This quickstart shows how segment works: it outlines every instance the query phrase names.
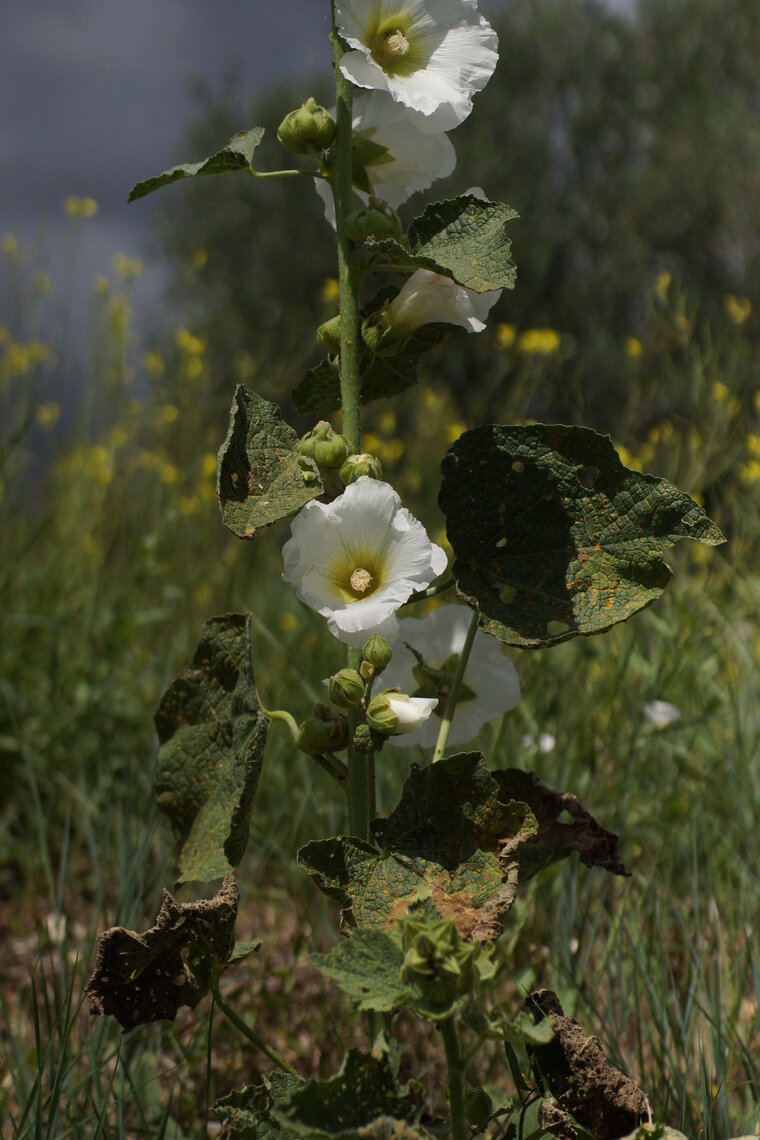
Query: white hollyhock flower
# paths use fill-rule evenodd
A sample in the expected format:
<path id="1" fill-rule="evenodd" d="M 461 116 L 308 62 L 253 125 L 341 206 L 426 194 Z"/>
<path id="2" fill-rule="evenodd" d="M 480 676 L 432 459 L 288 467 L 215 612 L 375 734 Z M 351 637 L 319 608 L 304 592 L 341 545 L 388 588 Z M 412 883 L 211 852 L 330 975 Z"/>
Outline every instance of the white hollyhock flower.
<path id="1" fill-rule="evenodd" d="M 361 647 L 373 631 L 392 642 L 399 633 L 395 611 L 408 600 L 412 593 L 427 586 L 446 569 L 447 559 L 443 549 L 430 541 L 422 524 L 401 506 L 400 498 L 389 484 L 363 476 L 329 504 L 312 501 L 304 507 L 291 524 L 292 536 L 283 548 L 284 579 L 292 585 L 299 599 L 327 618 L 329 630 L 344 643 Z"/>
<path id="2" fill-rule="evenodd" d="M 410 697 L 400 692 L 384 692 L 372 700 L 367 711 L 368 724 L 376 730 L 387 735 L 402 735 L 417 732 L 428 720 L 439 702 L 437 698 Z"/>
<path id="3" fill-rule="evenodd" d="M 341 71 L 355 86 L 388 92 L 394 99 L 424 116 L 421 127 L 430 133 L 451 130 L 463 121 L 472 109 L 472 96 L 486 85 L 495 68 L 498 57 L 498 37 L 477 8 L 477 0 L 336 0 L 335 13 L 339 33 L 351 49 L 341 58 Z"/>
<path id="4" fill-rule="evenodd" d="M 461 286 L 448 277 L 422 268 L 414 272 L 384 311 L 385 319 L 393 330 L 408 330 L 410 333 L 426 323 L 442 323 L 456 325 L 472 333 L 483 332 L 488 314 L 501 295 L 501 289 L 480 293 Z"/>
<path id="5" fill-rule="evenodd" d="M 431 747 L 436 743 L 440 722 L 472 618 L 472 609 L 462 605 L 447 605 L 438 608 L 424 620 L 404 619 L 399 623 L 398 642 L 394 647 L 392 660 L 383 675 L 383 683 L 416 697 L 437 695 L 439 702 L 435 716 L 412 738 L 392 741 L 400 747 L 416 745 Z M 466 744 L 489 722 L 515 707 L 520 699 L 519 679 L 514 664 L 502 653 L 499 642 L 478 630 L 475 636 L 448 740 L 450 745 Z"/>
<path id="6" fill-rule="evenodd" d="M 657 730 L 662 730 L 679 719 L 681 714 L 678 708 L 672 704 L 668 702 L 660 700 L 654 700 L 649 702 L 645 702 L 642 707 L 643 714 Z"/>
<path id="7" fill-rule="evenodd" d="M 453 145 L 445 134 L 427 134 L 418 128 L 422 117 L 414 115 L 382 93 L 372 92 L 367 94 L 357 94 L 353 101 L 353 135 L 352 144 L 355 157 L 365 171 L 374 196 L 383 199 L 395 210 L 414 193 L 427 189 L 437 180 L 451 174 L 457 162 Z M 315 180 L 316 190 L 324 202 L 326 217 L 334 226 L 334 205 L 330 183 L 321 178 Z M 366 206 L 371 195 L 355 187 L 355 194 Z"/>

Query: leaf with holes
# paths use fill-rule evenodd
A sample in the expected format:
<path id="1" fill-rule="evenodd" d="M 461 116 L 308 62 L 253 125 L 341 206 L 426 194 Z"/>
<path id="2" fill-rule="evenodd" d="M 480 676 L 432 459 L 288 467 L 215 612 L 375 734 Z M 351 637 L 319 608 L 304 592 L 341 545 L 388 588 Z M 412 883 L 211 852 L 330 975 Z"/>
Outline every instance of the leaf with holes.
<path id="1" fill-rule="evenodd" d="M 279 1125 L 272 1117 L 271 1110 L 288 1102 L 290 1096 L 304 1083 L 300 1078 L 274 1071 L 265 1075 L 261 1084 L 236 1090 L 221 1098 L 213 1106 L 213 1111 L 225 1125 L 227 1130 L 225 1134 L 238 1140 L 300 1140 L 298 1134 Z"/>
<path id="2" fill-rule="evenodd" d="M 578 801 L 547 789 L 534 777 L 516 778 L 513 770 L 489 772 L 481 753 L 454 755 L 422 769 L 414 764 L 397 807 L 389 818 L 374 820 L 373 829 L 380 849 L 353 836 L 311 842 L 299 851 L 298 860 L 325 893 L 342 903 L 344 925 L 390 928 L 418 900 L 428 899 L 442 916 L 453 919 L 461 937 L 489 943 L 498 937 L 517 893 L 518 881 L 526 881 L 541 868 L 578 850 L 585 864 L 625 875 L 625 869 L 617 858 L 617 839 L 584 812 Z M 558 820 L 564 810 L 570 817 L 570 824 Z"/>
<path id="3" fill-rule="evenodd" d="M 375 1056 L 353 1049 L 348 1052 L 339 1074 L 327 1080 L 309 1080 L 297 1087 L 285 1103 L 275 1105 L 269 1109 L 272 1117 L 303 1140 L 320 1140 L 325 1137 L 336 1137 L 342 1140 L 423 1140 L 424 1134 L 414 1126 L 420 1114 L 412 1089 L 408 1086 L 398 1087 L 388 1055 Z"/>
<path id="4" fill-rule="evenodd" d="M 179 904 L 165 889 L 155 926 L 141 934 L 119 927 L 112 928 L 99 935 L 96 966 L 84 990 L 91 1000 L 93 1015 L 113 1015 L 125 1031 L 158 1020 L 173 1020 L 181 1006 L 194 1007 L 208 990 L 208 977 L 212 967 L 225 965 L 232 957 L 239 893 L 233 875 L 225 877 L 222 889 L 211 899 Z"/>
<path id="5" fill-rule="evenodd" d="M 673 575 L 663 556 L 682 537 L 717 546 L 725 538 L 697 503 L 665 480 L 625 469 L 609 438 L 586 428 L 542 425 L 515 427 L 490 425 L 464 433 L 444 456 L 439 500 L 455 556 L 453 571 L 461 597 L 477 611 L 481 628 L 507 644 L 528 648 L 552 646 L 575 636 L 602 633 L 658 599 Z"/>
<path id="6" fill-rule="evenodd" d="M 157 176 L 142 181 L 135 185 L 128 196 L 128 203 L 137 200 L 156 190 L 180 180 L 199 176 L 218 175 L 240 170 L 250 170 L 254 153 L 262 139 L 264 132 L 264 128 L 256 127 L 250 130 L 236 134 L 222 150 L 200 162 L 175 166 Z"/>
<path id="7" fill-rule="evenodd" d="M 247 843 L 250 815 L 260 775 L 268 722 L 258 707 L 251 663 L 250 615 L 230 614 L 210 619 L 204 625 L 192 665 L 175 680 L 163 697 L 154 718 L 160 745 L 155 790 L 157 806 L 170 818 L 179 842 L 179 881 L 208 881 L 226 874 L 241 861 Z"/>
<path id="8" fill-rule="evenodd" d="M 219 453 L 217 467 L 217 491 L 224 524 L 240 538 L 252 539 L 257 530 L 296 514 L 305 504 L 322 494 L 323 488 L 314 462 L 298 454 L 298 435 L 282 418 L 278 407 L 239 384 L 231 407 L 228 433 Z"/>
<path id="9" fill-rule="evenodd" d="M 469 193 L 455 199 L 428 205 L 423 212 L 410 226 L 406 246 L 394 239 L 368 240 L 362 248 L 373 262 L 403 270 L 427 269 L 451 278 L 459 284 L 478 293 L 515 287 L 516 268 L 511 256 L 511 242 L 507 235 L 507 224 L 518 216 L 512 208 L 504 204 L 485 201 Z"/>

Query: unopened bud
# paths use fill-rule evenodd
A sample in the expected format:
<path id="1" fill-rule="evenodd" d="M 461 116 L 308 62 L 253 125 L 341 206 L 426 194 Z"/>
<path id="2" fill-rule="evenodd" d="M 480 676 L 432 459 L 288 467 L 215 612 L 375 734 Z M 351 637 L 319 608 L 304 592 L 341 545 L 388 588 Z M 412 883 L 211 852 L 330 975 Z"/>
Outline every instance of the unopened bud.
<path id="1" fill-rule="evenodd" d="M 382 466 L 378 458 L 368 453 L 361 453 L 354 455 L 350 455 L 341 466 L 340 471 L 341 480 L 347 486 L 354 482 L 364 475 L 374 479 L 381 480 L 383 475 Z"/>
<path id="2" fill-rule="evenodd" d="M 398 214 L 386 203 L 376 198 L 372 198 L 367 206 L 353 212 L 346 217 L 345 222 L 346 233 L 350 240 L 356 244 L 360 244 L 370 237 L 380 240 L 391 238 L 403 238 L 403 228 Z"/>
<path id="3" fill-rule="evenodd" d="M 436 698 L 413 698 L 394 690 L 387 690 L 371 700 L 367 710 L 367 722 L 373 730 L 384 735 L 406 734 L 418 731 L 428 719 L 438 702 Z"/>
<path id="4" fill-rule="evenodd" d="M 285 116 L 278 129 L 278 139 L 285 148 L 294 154 L 302 154 L 325 151 L 331 144 L 335 136 L 335 123 L 325 108 L 317 104 L 313 97 L 309 97 L 301 107 Z"/>
<path id="5" fill-rule="evenodd" d="M 351 451 L 351 446 L 347 437 L 334 432 L 330 424 L 326 421 L 319 421 L 312 431 L 306 434 L 299 443 L 299 449 L 300 453 L 314 460 L 319 467 L 331 469 L 341 468 Z"/>
<path id="6" fill-rule="evenodd" d="M 396 328 L 391 322 L 385 307 L 380 310 L 370 314 L 363 322 L 361 328 L 361 336 L 366 346 L 375 356 L 390 357 L 400 354 L 411 332 L 408 328 Z"/>
<path id="7" fill-rule="evenodd" d="M 387 640 L 377 633 L 373 633 L 365 644 L 362 650 L 363 663 L 369 663 L 373 668 L 373 675 L 381 673 L 390 663 L 392 656 L 392 649 Z"/>
<path id="8" fill-rule="evenodd" d="M 319 326 L 317 330 L 317 338 L 320 344 L 327 352 L 336 353 L 340 351 L 341 340 L 340 331 L 340 317 L 337 315 L 326 321 Z"/>
<path id="9" fill-rule="evenodd" d="M 339 751 L 345 748 L 348 742 L 348 725 L 346 717 L 318 703 L 312 710 L 312 716 L 300 725 L 296 744 L 304 752 L 311 754 L 327 751 Z"/>
<path id="10" fill-rule="evenodd" d="M 360 704 L 364 694 L 364 683 L 359 673 L 352 669 L 345 668 L 341 670 L 327 680 L 328 693 L 332 703 L 343 708 L 349 708 Z"/>
<path id="11" fill-rule="evenodd" d="M 493 1102 L 486 1090 L 481 1087 L 472 1092 L 465 1103 L 465 1115 L 471 1126 L 480 1129 L 484 1128 L 490 1118 L 493 1107 Z"/>

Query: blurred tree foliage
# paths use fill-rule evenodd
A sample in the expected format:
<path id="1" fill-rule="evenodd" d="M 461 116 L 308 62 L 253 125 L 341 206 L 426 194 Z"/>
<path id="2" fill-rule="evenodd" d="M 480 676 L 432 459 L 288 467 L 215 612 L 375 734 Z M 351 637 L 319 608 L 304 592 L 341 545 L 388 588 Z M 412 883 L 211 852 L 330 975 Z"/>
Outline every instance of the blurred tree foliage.
<path id="1" fill-rule="evenodd" d="M 614 15 L 593 0 L 511 0 L 498 23 L 502 54 L 495 76 L 476 102 L 475 112 L 453 136 L 459 159 L 454 176 L 432 189 L 438 198 L 481 184 L 491 198 L 507 201 L 521 213 L 512 231 L 519 286 L 503 298 L 493 316 L 521 328 L 550 326 L 562 333 L 562 359 L 531 392 L 528 415 L 584 422 L 608 431 L 619 423 L 620 378 L 626 367 L 623 343 L 646 323 L 653 279 L 665 269 L 681 280 L 710 315 L 729 291 L 760 299 L 760 9 L 757 0 L 642 0 L 634 16 Z M 282 398 L 316 356 L 313 326 L 326 315 L 320 292 L 324 278 L 334 271 L 331 234 L 308 179 L 254 184 L 239 178 L 181 187 L 160 219 L 163 244 L 175 267 L 175 289 L 193 306 L 196 331 L 208 337 L 222 404 L 227 404 L 234 379 L 251 380 L 262 393 Z M 510 376 L 489 332 L 477 337 L 456 336 L 427 358 L 429 374 L 449 385 L 467 419 L 474 422 L 503 414 Z M 259 159 L 261 169 L 291 164 L 274 137 L 281 115 L 310 92 L 304 89 L 275 93 L 243 114 L 230 91 L 215 99 L 202 95 L 189 157 L 209 153 L 234 131 L 258 122 L 270 129 Z"/>

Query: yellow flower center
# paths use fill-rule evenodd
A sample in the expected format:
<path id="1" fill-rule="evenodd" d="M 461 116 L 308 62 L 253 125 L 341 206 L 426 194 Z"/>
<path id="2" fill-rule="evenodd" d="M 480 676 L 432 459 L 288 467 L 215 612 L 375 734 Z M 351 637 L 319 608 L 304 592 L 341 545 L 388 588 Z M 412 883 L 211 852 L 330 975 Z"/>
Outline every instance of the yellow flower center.
<path id="1" fill-rule="evenodd" d="M 408 75 L 426 64 L 419 43 L 415 44 L 414 37 L 410 38 L 412 20 L 409 13 L 403 11 L 385 19 L 376 18 L 374 25 L 369 30 L 368 45 L 373 59 L 383 70 L 392 75 Z"/>
<path id="2" fill-rule="evenodd" d="M 357 596 L 361 597 L 371 590 L 373 579 L 372 574 L 366 569 L 359 567 L 354 570 L 350 578 L 350 585 L 351 589 Z"/>

